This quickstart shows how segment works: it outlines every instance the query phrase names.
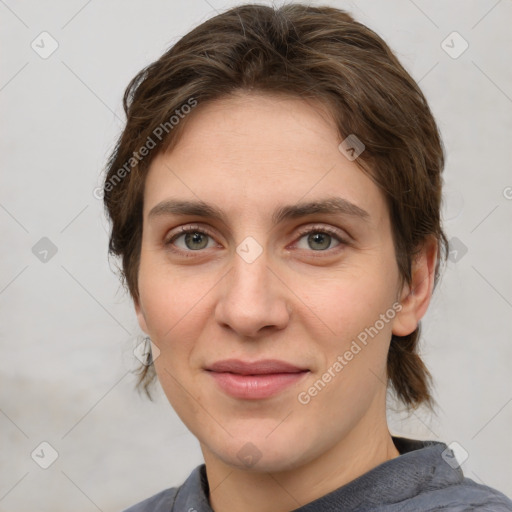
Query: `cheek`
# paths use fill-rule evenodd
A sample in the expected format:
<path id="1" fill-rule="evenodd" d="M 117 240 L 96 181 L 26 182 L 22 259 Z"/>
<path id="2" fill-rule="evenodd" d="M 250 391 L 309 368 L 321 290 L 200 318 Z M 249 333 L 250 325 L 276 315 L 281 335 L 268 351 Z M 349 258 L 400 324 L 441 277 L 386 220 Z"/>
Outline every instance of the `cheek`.
<path id="1" fill-rule="evenodd" d="M 386 382 L 385 375 L 387 360 L 387 354 L 392 333 L 392 322 L 396 312 L 393 306 L 395 299 L 396 276 L 393 267 L 376 266 L 368 265 L 338 279 L 332 277 L 329 283 L 325 282 L 326 292 L 322 297 L 317 297 L 316 307 L 318 315 L 329 328 L 329 335 L 318 343 L 318 349 L 324 353 L 322 372 L 330 370 L 335 377 L 325 376 L 325 380 L 333 381 L 325 397 L 332 394 L 332 400 L 350 404 L 365 403 L 366 398 L 373 395 L 377 387 Z"/>
<path id="2" fill-rule="evenodd" d="M 392 321 L 396 311 L 392 308 L 393 300 L 384 287 L 378 294 L 374 288 L 364 295 L 346 286 L 336 290 L 339 299 L 331 304 L 328 310 L 331 328 L 335 333 L 317 344 L 318 350 L 323 352 L 322 365 L 310 386 L 314 386 L 313 395 L 318 390 L 318 399 L 314 399 L 316 408 L 329 419 L 339 421 L 339 417 L 348 414 L 352 419 L 357 418 L 367 410 L 376 393 L 385 392 L 386 380 L 387 354 L 391 337 Z M 332 407 L 332 404 L 339 404 L 341 409 Z M 338 427 L 342 429 L 345 423 L 341 422 Z M 309 389 L 303 389 L 307 394 Z M 347 416 L 346 421 L 352 420 Z"/>
<path id="3" fill-rule="evenodd" d="M 139 287 L 141 302 L 149 335 L 160 351 L 159 357 L 155 360 L 155 369 L 164 390 L 173 406 L 180 407 L 187 402 L 186 396 L 182 396 L 182 389 L 180 384 L 196 377 L 189 374 L 191 362 L 198 349 L 197 341 L 205 327 L 205 323 L 212 317 L 205 308 L 208 308 L 207 295 L 216 281 L 210 277 L 198 275 L 192 276 L 189 271 L 187 276 L 177 268 L 170 269 L 164 262 L 151 260 L 149 254 L 147 258 L 142 258 L 139 273 Z"/>
<path id="4" fill-rule="evenodd" d="M 393 271 L 383 269 L 376 272 L 372 272 L 367 268 L 343 277 L 337 281 L 332 278 L 326 285 L 326 291 L 322 297 L 317 297 L 317 308 L 319 317 L 323 319 L 335 336 L 344 340 L 356 337 L 367 328 L 371 327 L 380 319 L 380 315 L 385 314 L 392 306 L 395 299 L 395 289 L 396 283 L 388 277 Z M 387 321 L 383 327 L 379 321 L 378 330 L 391 330 L 391 325 Z M 388 313 L 388 317 L 394 312 Z"/>
<path id="5" fill-rule="evenodd" d="M 195 384 L 188 373 L 183 374 L 179 372 L 183 369 L 184 365 L 179 363 L 179 354 L 174 357 L 169 357 L 162 354 L 154 363 L 157 376 L 163 391 L 167 399 L 174 410 L 193 435 L 199 438 L 202 436 L 211 436 L 215 435 L 215 423 L 210 422 L 208 417 L 205 418 L 205 407 L 210 408 L 211 404 L 205 403 L 204 394 L 199 385 Z"/>
<path id="6" fill-rule="evenodd" d="M 155 342 L 165 343 L 167 339 L 174 337 L 176 332 L 183 328 L 195 314 L 195 310 L 201 307 L 200 299 L 207 289 L 201 287 L 199 279 L 188 279 L 184 277 L 175 269 L 171 272 L 170 266 L 158 261 L 151 260 L 151 255 L 146 257 L 142 254 L 139 272 L 139 287 L 140 299 L 150 336 Z"/>

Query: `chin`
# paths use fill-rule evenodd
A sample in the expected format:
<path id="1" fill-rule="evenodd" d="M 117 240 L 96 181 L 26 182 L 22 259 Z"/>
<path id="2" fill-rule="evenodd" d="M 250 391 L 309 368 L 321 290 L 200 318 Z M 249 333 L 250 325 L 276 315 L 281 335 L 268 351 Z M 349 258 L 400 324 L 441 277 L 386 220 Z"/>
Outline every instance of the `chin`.
<path id="1" fill-rule="evenodd" d="M 307 462 L 307 455 L 310 451 L 303 435 L 296 438 L 292 435 L 288 435 L 284 432 L 280 436 L 276 435 L 272 440 L 273 433 L 269 437 L 267 432 L 259 436 L 251 434 L 228 439 L 219 446 L 208 446 L 209 451 L 213 452 L 218 459 L 222 460 L 225 464 L 243 471 L 256 472 L 270 472 L 274 473 L 291 470 Z"/>

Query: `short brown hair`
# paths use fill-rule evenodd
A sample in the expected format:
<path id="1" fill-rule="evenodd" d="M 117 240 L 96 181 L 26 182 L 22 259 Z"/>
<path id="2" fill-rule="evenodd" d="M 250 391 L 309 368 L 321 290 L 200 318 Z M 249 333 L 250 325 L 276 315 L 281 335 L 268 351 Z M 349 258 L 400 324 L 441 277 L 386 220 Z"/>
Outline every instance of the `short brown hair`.
<path id="1" fill-rule="evenodd" d="M 157 60 L 136 75 L 125 90 L 123 104 L 127 119 L 126 125 L 108 162 L 104 188 L 104 205 L 112 223 L 109 253 L 122 258 L 121 275 L 134 301 L 139 301 L 137 279 L 141 251 L 143 198 L 145 178 L 153 158 L 160 152 L 172 149 L 186 125 L 187 116 L 181 115 L 183 106 L 194 101 L 199 105 L 242 91 L 279 94 L 313 100 L 328 106 L 342 139 L 354 134 L 365 146 L 365 150 L 356 161 L 384 193 L 389 211 L 397 262 L 402 282 L 410 284 L 412 259 L 426 239 L 434 236 L 438 243 L 438 258 L 435 270 L 434 287 L 438 280 L 440 264 L 446 258 L 448 246 L 440 221 L 442 173 L 444 165 L 444 152 L 437 126 L 422 91 L 378 35 L 343 11 L 332 7 L 314 7 L 295 3 L 276 8 L 249 4 L 233 8 L 206 21 L 187 34 Z M 393 335 L 387 361 L 388 380 L 397 397 L 409 410 L 424 403 L 432 409 L 435 402 L 431 393 L 431 375 L 418 354 L 419 326 L 412 334 L 401 337 Z M 156 375 L 152 364 L 141 366 L 137 387 L 143 386 L 150 399 L 149 387 Z M 152 149 L 142 159 L 140 151 L 150 140 Z M 171 118 L 178 115 L 179 123 L 171 123 Z"/>

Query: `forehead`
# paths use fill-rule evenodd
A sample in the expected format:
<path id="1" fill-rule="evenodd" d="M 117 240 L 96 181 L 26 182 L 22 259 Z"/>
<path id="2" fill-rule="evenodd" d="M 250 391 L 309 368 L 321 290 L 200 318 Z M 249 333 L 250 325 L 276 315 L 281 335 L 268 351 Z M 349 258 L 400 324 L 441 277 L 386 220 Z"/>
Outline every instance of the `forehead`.
<path id="1" fill-rule="evenodd" d="M 338 148 L 341 140 L 333 121 L 323 106 L 297 98 L 250 94 L 243 94 L 197 106 L 187 123 L 179 141 L 170 151 L 157 155 L 150 168 L 146 181 L 144 207 L 144 217 L 158 203 L 170 197 L 213 204 L 234 216 L 274 214 L 276 205 L 310 202 L 328 197 L 339 197 L 370 213 L 375 222 L 385 213 L 384 199 L 380 190 L 355 162 L 348 159 Z"/>

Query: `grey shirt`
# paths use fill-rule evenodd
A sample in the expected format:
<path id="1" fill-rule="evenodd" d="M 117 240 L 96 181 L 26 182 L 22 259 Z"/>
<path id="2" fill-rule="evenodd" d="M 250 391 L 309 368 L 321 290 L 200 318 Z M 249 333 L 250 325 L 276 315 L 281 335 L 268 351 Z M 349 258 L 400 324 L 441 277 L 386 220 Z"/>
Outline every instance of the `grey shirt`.
<path id="1" fill-rule="evenodd" d="M 512 501 L 499 491 L 476 482 L 464 476 L 462 471 L 453 460 L 454 455 L 444 442 L 432 441 L 422 441 L 392 436 L 393 441 L 401 455 L 385 462 L 339 488 L 293 511 L 298 512 L 422 512 L 436 511 L 457 512 L 469 511 L 502 512 L 512 512 Z M 208 483 L 204 464 L 195 468 L 184 483 L 180 486 L 165 490 L 129 508 L 123 512 L 212 512 L 208 499 Z"/>

